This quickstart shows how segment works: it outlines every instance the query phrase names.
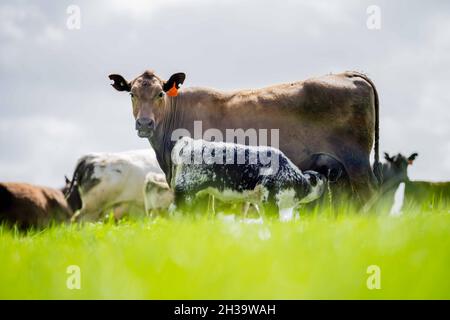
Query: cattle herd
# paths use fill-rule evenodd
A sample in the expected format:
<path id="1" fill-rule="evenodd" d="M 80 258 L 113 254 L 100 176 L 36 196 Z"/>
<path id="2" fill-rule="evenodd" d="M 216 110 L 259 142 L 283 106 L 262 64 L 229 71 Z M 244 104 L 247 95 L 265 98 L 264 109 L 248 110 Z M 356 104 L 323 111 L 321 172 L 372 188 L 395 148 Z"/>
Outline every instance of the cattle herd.
<path id="1" fill-rule="evenodd" d="M 147 71 L 130 82 L 116 73 L 109 76 L 115 90 L 129 92 L 138 136 L 149 140 L 151 147 L 147 149 L 115 153 L 92 153 L 78 158 L 72 175 L 61 190 L 21 183 L 0 182 L 0 222 L 23 229 L 44 227 L 52 223 L 65 222 L 96 221 L 111 212 L 117 220 L 126 215 L 156 215 L 188 214 L 205 210 L 212 213 L 225 206 L 240 207 L 245 218 L 251 208 L 262 217 L 272 213 L 291 216 L 302 204 L 319 202 L 326 198 L 323 194 L 348 194 L 360 208 L 382 198 L 389 198 L 401 183 L 406 183 L 405 194 L 418 199 L 438 197 L 446 200 L 450 198 L 448 183 L 436 183 L 409 181 L 407 170 L 417 156 L 417 152 L 405 158 L 401 153 L 393 157 L 385 153 L 385 163 L 380 163 L 378 154 L 379 120 L 378 94 L 372 81 L 361 73 L 349 72 L 267 87 L 260 89 L 225 92 L 207 88 L 179 88 L 185 79 L 185 73 L 175 73 L 166 82 L 151 71 Z M 251 144 L 237 134 L 225 142 L 217 137 L 229 131 L 242 132 L 276 130 L 278 141 L 271 136 L 271 147 L 266 143 Z M 196 136 L 199 122 L 203 131 L 216 130 L 214 135 Z M 373 147 L 375 160 L 372 166 L 369 157 Z"/>

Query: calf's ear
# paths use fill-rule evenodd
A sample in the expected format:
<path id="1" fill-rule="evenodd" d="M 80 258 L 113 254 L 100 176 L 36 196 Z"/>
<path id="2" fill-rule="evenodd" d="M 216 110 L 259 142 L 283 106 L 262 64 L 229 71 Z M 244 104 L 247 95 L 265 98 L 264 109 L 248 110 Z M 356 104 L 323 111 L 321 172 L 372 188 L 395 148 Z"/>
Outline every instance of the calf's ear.
<path id="1" fill-rule="evenodd" d="M 128 93 L 131 89 L 131 86 L 129 82 L 124 79 L 121 75 L 115 74 L 111 74 L 110 76 L 109 74 L 109 79 L 114 81 L 115 82 L 111 84 L 116 90 L 121 91 L 128 91 Z"/>
<path id="2" fill-rule="evenodd" d="M 411 154 L 408 158 L 408 164 L 411 165 L 413 164 L 413 162 L 418 155 L 418 153 L 415 153 Z"/>
<path id="3" fill-rule="evenodd" d="M 384 157 L 387 161 L 392 162 L 393 160 L 393 158 L 389 156 L 390 155 L 386 152 L 384 152 Z"/>
<path id="4" fill-rule="evenodd" d="M 177 96 L 180 85 L 183 84 L 186 76 L 185 73 L 175 73 L 165 82 L 163 86 L 163 90 L 167 93 L 167 95 L 172 97 Z"/>

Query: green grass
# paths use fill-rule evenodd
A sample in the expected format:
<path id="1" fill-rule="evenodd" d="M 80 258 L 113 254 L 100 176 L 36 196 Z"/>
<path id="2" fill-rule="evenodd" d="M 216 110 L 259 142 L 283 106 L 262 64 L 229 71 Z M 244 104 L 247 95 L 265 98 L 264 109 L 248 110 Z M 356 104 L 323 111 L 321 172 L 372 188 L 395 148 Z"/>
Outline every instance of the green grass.
<path id="1" fill-rule="evenodd" d="M 39 232 L 19 233 L 5 227 L 0 227 L 0 298 L 5 299 L 194 299 L 346 299 L 414 299 L 423 298 L 450 299 L 450 216 L 448 207 L 410 207 L 401 217 L 382 215 L 360 215 L 342 208 L 333 212 L 318 210 L 293 221 L 283 223 L 273 219 L 263 224 L 249 224 L 202 218 L 163 219 L 99 223 L 95 224 L 55 226 Z M 67 275 L 66 268 L 70 265 L 78 265 L 81 269 L 81 290 L 69 290 L 66 286 Z M 369 290 L 366 285 L 368 265 L 378 265 L 381 271 L 381 290 Z"/>

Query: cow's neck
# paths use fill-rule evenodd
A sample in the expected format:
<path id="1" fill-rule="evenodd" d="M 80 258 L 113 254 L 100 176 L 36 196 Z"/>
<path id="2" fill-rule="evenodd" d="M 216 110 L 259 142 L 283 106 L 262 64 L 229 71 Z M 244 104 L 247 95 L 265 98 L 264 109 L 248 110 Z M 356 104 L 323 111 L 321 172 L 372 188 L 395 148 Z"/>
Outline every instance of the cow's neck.
<path id="1" fill-rule="evenodd" d="M 151 138 L 149 138 L 150 143 L 155 151 L 158 162 L 166 177 L 168 183 L 170 184 L 172 176 L 172 168 L 171 153 L 176 141 L 172 141 L 172 132 L 178 128 L 185 128 L 185 115 L 181 107 L 179 102 L 181 94 L 176 97 L 168 97 L 167 99 L 165 108 L 161 123 L 159 124 Z"/>

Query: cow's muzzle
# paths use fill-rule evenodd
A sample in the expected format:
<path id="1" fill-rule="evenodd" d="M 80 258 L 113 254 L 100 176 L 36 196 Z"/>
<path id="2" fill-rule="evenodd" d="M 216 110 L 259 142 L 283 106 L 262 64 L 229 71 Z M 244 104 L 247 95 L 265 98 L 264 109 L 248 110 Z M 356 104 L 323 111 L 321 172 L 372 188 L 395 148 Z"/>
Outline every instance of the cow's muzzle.
<path id="1" fill-rule="evenodd" d="M 138 136 L 142 138 L 148 138 L 152 136 L 155 125 L 154 120 L 153 120 L 149 118 L 138 118 L 136 121 L 136 125 L 135 127 L 138 133 Z"/>

